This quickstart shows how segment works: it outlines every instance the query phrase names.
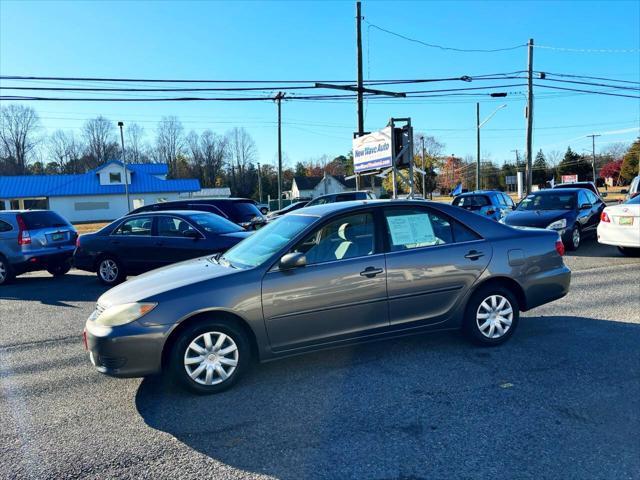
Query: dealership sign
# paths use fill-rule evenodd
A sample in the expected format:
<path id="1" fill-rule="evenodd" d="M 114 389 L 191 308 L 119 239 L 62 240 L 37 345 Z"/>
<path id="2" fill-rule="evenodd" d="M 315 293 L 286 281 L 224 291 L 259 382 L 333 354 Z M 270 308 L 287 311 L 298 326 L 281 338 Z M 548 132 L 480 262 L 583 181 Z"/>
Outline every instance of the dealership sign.
<path id="1" fill-rule="evenodd" d="M 391 127 L 387 127 L 382 130 L 359 137 L 353 139 L 354 172 L 360 172 L 384 168 L 392 166 L 392 148 Z"/>
<path id="2" fill-rule="evenodd" d="M 564 183 L 574 183 L 578 181 L 578 175 L 576 174 L 571 174 L 569 175 L 562 175 L 561 177 L 561 181 Z"/>

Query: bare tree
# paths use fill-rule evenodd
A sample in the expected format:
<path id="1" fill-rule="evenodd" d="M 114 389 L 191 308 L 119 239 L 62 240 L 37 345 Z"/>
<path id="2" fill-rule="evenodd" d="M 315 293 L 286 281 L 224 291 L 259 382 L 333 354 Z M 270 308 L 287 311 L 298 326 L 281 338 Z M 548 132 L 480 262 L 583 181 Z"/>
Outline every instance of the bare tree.
<path id="1" fill-rule="evenodd" d="M 82 144 L 76 138 L 73 132 L 66 132 L 62 130 L 57 130 L 48 138 L 48 146 L 50 157 L 54 158 L 60 173 L 78 173 L 81 171 L 79 163 L 82 156 L 83 148 Z"/>
<path id="2" fill-rule="evenodd" d="M 184 143 L 183 126 L 177 117 L 172 116 L 162 118 L 158 125 L 156 133 L 156 151 L 159 161 L 166 163 L 169 168 L 169 174 L 174 177 L 177 173 L 177 159 L 184 149 Z"/>
<path id="3" fill-rule="evenodd" d="M 86 143 L 87 153 L 91 164 L 87 167 L 94 167 L 104 163 L 108 160 L 116 157 L 119 153 L 119 149 L 114 137 L 115 128 L 112 122 L 102 116 L 97 116 L 99 117 L 86 121 L 83 127 L 83 136 Z"/>
<path id="4" fill-rule="evenodd" d="M 7 164 L 7 170 L 16 174 L 24 174 L 31 154 L 39 141 L 36 135 L 40 125 L 38 115 L 32 107 L 14 104 L 0 108 L 0 153 L 2 157 Z"/>
<path id="5" fill-rule="evenodd" d="M 219 135 L 214 134 L 210 130 L 206 130 L 201 134 L 200 141 L 200 147 L 203 163 L 202 179 L 205 186 L 214 186 L 216 179 L 221 172 L 224 164 L 224 160 L 227 153 L 228 146 L 227 139 Z"/>
<path id="6" fill-rule="evenodd" d="M 143 163 L 148 161 L 145 151 L 144 137 L 145 135 L 144 128 L 136 123 L 132 123 L 126 127 L 126 140 L 127 142 L 126 147 L 127 161 L 131 163 Z"/>
<path id="7" fill-rule="evenodd" d="M 252 192 L 252 179 L 247 173 L 252 163 L 257 157 L 255 142 L 249 133 L 243 128 L 233 128 L 227 135 L 228 146 L 227 157 L 231 170 L 231 183 L 237 193 L 242 196 L 250 196 Z"/>

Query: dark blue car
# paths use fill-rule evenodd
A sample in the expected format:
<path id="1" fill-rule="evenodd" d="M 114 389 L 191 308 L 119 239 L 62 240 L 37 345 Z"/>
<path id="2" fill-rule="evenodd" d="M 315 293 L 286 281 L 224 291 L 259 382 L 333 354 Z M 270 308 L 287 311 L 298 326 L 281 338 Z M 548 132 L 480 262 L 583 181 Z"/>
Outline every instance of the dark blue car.
<path id="1" fill-rule="evenodd" d="M 137 274 L 185 260 L 224 252 L 251 234 L 236 224 L 218 215 L 206 212 L 181 210 L 151 212 L 129 215 L 117 220 L 95 233 L 82 235 L 77 241 L 72 263 L 76 268 L 97 273 L 99 280 L 106 285 L 115 285 L 125 280 L 128 274 Z"/>
<path id="2" fill-rule="evenodd" d="M 481 190 L 461 194 L 455 197 L 451 205 L 457 206 L 474 213 L 499 221 L 512 211 L 515 207 L 513 200 L 505 192 L 486 190 Z"/>
<path id="3" fill-rule="evenodd" d="M 557 231 L 568 250 L 576 250 L 585 236 L 595 235 L 602 211 L 606 206 L 601 199 L 589 190 L 577 188 L 573 189 L 549 189 L 532 193 L 524 198 L 513 212 L 500 221 L 506 225 L 544 228 Z"/>

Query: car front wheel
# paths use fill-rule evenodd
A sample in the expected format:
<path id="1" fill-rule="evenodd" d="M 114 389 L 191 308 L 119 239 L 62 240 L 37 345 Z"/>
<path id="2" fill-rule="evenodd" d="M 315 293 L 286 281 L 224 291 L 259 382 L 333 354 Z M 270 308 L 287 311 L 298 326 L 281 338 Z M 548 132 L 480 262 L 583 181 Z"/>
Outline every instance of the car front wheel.
<path id="1" fill-rule="evenodd" d="M 481 288 L 472 295 L 467 306 L 464 322 L 464 329 L 474 342 L 484 345 L 496 345 L 504 343 L 513 335 L 519 320 L 519 305 L 516 297 L 509 289 L 503 286 L 489 286 Z"/>
<path id="2" fill-rule="evenodd" d="M 97 268 L 97 275 L 100 282 L 106 285 L 112 286 L 120 283 L 126 279 L 126 273 L 123 265 L 116 259 L 110 256 L 106 256 L 99 261 Z"/>
<path id="3" fill-rule="evenodd" d="M 199 322 L 188 328 L 183 332 L 174 344 L 171 354 L 170 367 L 172 376 L 183 386 L 196 393 L 203 394 L 219 393 L 231 387 L 241 376 L 249 365 L 251 352 L 246 334 L 235 323 L 223 320 L 211 320 L 204 322 Z"/>
<path id="4" fill-rule="evenodd" d="M 579 225 L 576 224 L 572 230 L 569 242 L 566 245 L 567 249 L 574 251 L 578 249 L 580 245 L 581 241 L 581 231 Z"/>

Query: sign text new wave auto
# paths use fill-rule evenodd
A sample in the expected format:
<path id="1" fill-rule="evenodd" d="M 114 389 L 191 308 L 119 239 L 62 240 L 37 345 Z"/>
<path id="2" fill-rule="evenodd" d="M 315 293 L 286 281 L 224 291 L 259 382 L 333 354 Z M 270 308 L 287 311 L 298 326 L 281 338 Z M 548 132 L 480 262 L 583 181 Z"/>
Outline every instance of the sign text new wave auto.
<path id="1" fill-rule="evenodd" d="M 379 131 L 359 137 L 353 139 L 353 146 L 354 168 L 355 172 L 360 172 L 377 169 L 386 168 L 392 166 L 392 150 L 391 127 L 387 127 Z"/>

